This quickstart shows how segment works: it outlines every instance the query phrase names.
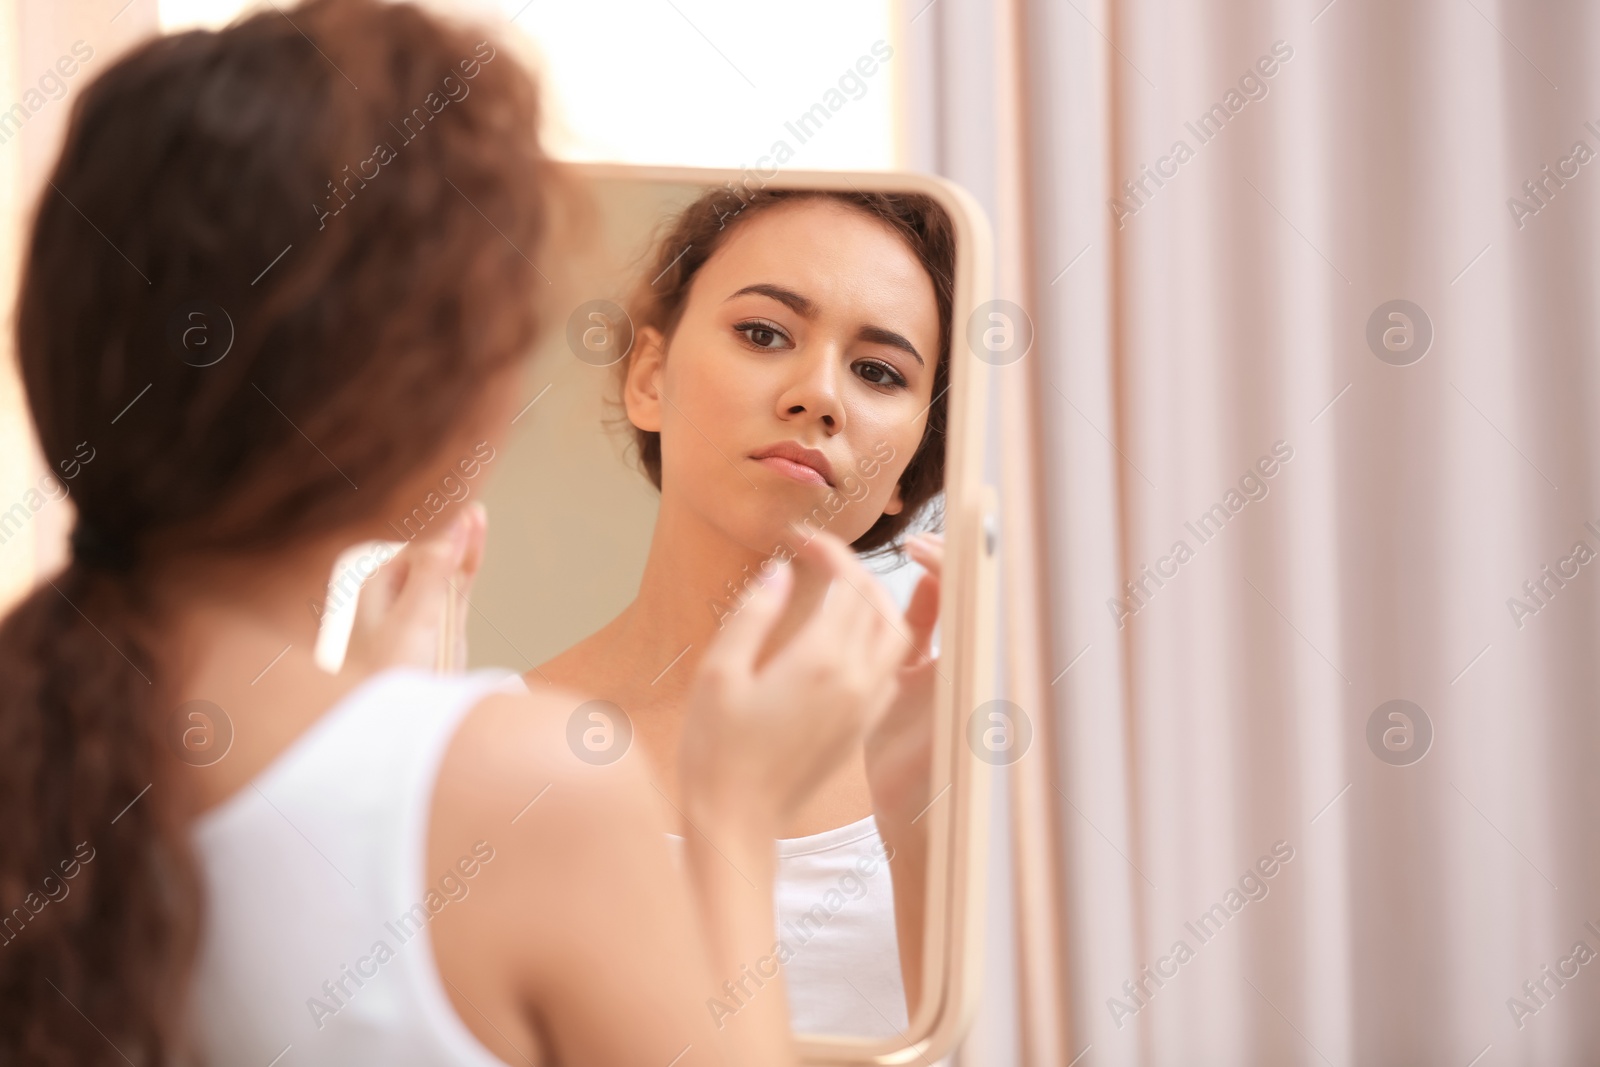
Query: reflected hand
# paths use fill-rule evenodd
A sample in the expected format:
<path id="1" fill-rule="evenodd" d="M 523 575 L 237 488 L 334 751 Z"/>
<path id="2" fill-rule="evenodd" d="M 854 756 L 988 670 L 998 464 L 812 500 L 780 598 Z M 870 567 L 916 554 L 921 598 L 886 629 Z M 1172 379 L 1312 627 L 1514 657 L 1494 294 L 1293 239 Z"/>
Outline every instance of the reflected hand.
<path id="1" fill-rule="evenodd" d="M 921 818 L 931 805 L 931 776 L 934 733 L 933 698 L 938 666 L 932 655 L 932 638 L 938 619 L 944 545 L 942 536 L 924 533 L 906 542 L 907 553 L 927 571 L 916 587 L 905 617 L 910 628 L 912 649 L 902 656 L 899 693 L 882 718 L 873 724 L 864 744 L 867 776 L 879 831 L 889 851 L 902 979 L 909 1011 L 914 1017 L 922 998 L 923 946 L 927 916 L 928 824 Z"/>
<path id="2" fill-rule="evenodd" d="M 455 598 L 455 645 L 452 659 L 459 669 L 466 664 L 466 598 L 481 566 L 488 518 L 481 504 L 469 504 L 446 528 L 409 543 L 362 586 L 356 609 L 345 664 L 369 671 L 395 666 L 413 666 L 431 670 L 438 666 L 441 636 L 447 624 L 447 601 Z"/>
<path id="3" fill-rule="evenodd" d="M 839 538 L 820 532 L 786 565 L 781 566 L 726 625 L 701 662 L 693 684 L 679 752 L 689 820 L 699 826 L 702 818 L 773 838 L 808 796 L 861 741 L 867 725 L 887 708 L 896 694 L 905 640 L 898 631 L 899 612 L 887 593 Z M 816 573 L 827 593 L 790 639 L 768 655 L 762 655 L 773 630 L 780 628 L 794 582 L 791 566 Z"/>
<path id="4" fill-rule="evenodd" d="M 938 620 L 944 546 L 943 536 L 926 532 L 906 542 L 907 555 L 926 569 L 914 592 L 905 616 L 911 635 L 912 648 L 905 654 L 899 672 L 899 693 L 882 718 L 871 728 L 865 743 L 866 768 L 875 812 L 885 841 L 897 849 L 910 844 L 904 837 L 918 833 L 916 821 L 929 804 L 933 739 L 933 693 L 938 664 L 932 653 L 932 636 Z"/>

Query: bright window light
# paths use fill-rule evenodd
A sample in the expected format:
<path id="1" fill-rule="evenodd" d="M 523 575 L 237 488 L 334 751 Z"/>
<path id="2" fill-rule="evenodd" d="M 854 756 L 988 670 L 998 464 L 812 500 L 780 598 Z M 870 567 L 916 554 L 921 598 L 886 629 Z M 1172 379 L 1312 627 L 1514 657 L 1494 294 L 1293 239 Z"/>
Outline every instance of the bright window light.
<path id="1" fill-rule="evenodd" d="M 665 165 L 740 167 L 790 152 L 785 169 L 881 169 L 899 166 L 898 103 L 902 59 L 893 27 L 896 0 L 815 0 L 753 3 L 747 0 L 469 0 L 434 2 L 436 8 L 508 18 L 524 38 L 546 85 L 550 146 L 565 158 Z M 260 7 L 259 0 L 159 0 L 162 29 L 223 25 L 240 13 Z"/>

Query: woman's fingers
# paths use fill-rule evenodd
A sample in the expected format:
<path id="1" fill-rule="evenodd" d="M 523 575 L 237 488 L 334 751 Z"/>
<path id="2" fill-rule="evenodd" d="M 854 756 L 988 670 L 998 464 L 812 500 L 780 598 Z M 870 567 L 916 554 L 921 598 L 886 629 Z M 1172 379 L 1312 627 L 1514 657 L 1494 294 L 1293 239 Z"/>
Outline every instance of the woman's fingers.
<path id="1" fill-rule="evenodd" d="M 884 619 L 895 619 L 901 614 L 891 595 L 870 573 L 851 549 L 835 536 L 821 531 L 800 549 L 799 555 L 813 561 L 828 572 L 835 583 L 843 583 L 847 590 L 852 589 Z M 830 593 L 830 602 L 835 594 Z"/>
<path id="2" fill-rule="evenodd" d="M 891 596 L 841 540 L 824 532 L 807 539 L 797 553 L 797 564 L 812 567 L 829 582 L 825 596 L 796 634 L 763 669 L 763 676 L 796 678 L 796 683 L 834 686 L 856 698 L 842 701 L 835 706 L 852 711 L 859 719 L 870 719 L 879 709 L 879 693 L 887 685 L 892 686 L 907 640 L 901 631 L 903 623 Z"/>
<path id="3" fill-rule="evenodd" d="M 462 518 L 468 525 L 466 544 L 457 572 L 451 580 L 454 611 L 451 620 L 454 629 L 452 653 L 450 663 L 454 669 L 464 670 L 468 662 L 467 618 L 471 607 L 469 595 L 483 563 L 487 534 L 488 518 L 486 508 L 479 502 L 474 501 L 465 508 Z"/>
<path id="4" fill-rule="evenodd" d="M 921 534 L 907 541 L 905 548 L 907 554 L 927 571 L 919 580 L 905 614 L 911 633 L 914 655 L 908 658 L 908 665 L 913 666 L 931 659 L 933 633 L 938 621 L 944 547 L 942 536 L 931 534 Z"/>
<path id="5" fill-rule="evenodd" d="M 411 561 L 410 555 L 403 549 L 382 565 L 361 586 L 355 609 L 353 629 L 355 633 L 373 633 L 379 628 L 405 584 Z"/>
<path id="6" fill-rule="evenodd" d="M 905 616 L 911 631 L 911 641 L 918 662 L 932 657 L 932 637 L 938 621 L 940 593 L 940 581 L 937 575 L 931 572 L 921 578 L 913 594 Z"/>
<path id="7" fill-rule="evenodd" d="M 833 574 L 825 597 L 797 635 L 796 644 L 840 668 L 869 666 L 876 660 L 875 649 L 879 631 L 889 624 L 883 605 L 877 598 L 878 583 L 863 571 L 855 576 L 846 571 Z M 899 614 L 891 600 L 887 605 L 888 613 Z"/>
<path id="8" fill-rule="evenodd" d="M 400 665 L 434 668 L 438 665 L 439 644 L 445 625 L 450 598 L 458 595 L 451 588 L 473 535 L 470 517 L 461 515 L 434 537 L 409 543 L 361 587 L 346 660 L 374 669 Z"/>
<path id="9" fill-rule="evenodd" d="M 454 575 L 460 566 L 471 535 L 470 523 L 466 515 L 460 515 L 439 537 L 423 542 L 413 542 L 402 551 L 402 555 L 411 554 L 410 567 L 392 608 L 400 622 L 425 618 L 442 609 Z"/>
<path id="10" fill-rule="evenodd" d="M 907 555 L 930 573 L 936 575 L 941 573 L 944 554 L 944 539 L 942 535 L 931 533 L 922 533 L 908 540 L 904 546 Z"/>
<path id="11" fill-rule="evenodd" d="M 725 620 L 720 633 L 704 657 L 703 664 L 716 669 L 735 672 L 742 677 L 753 673 L 757 658 L 769 634 L 778 621 L 786 605 L 794 579 L 792 568 L 786 561 L 776 565 L 771 576 L 767 577 L 740 609 Z"/>
<path id="12" fill-rule="evenodd" d="M 699 668 L 679 756 L 685 782 L 711 811 L 727 807 L 774 828 L 782 826 L 796 808 L 894 701 L 907 643 L 899 613 L 890 596 L 838 538 L 820 533 L 806 542 L 791 567 L 782 565 L 724 625 Z M 807 616 L 765 661 L 759 658 L 798 610 Z M 801 574 L 817 582 L 818 601 L 795 604 L 805 590 L 796 582 Z"/>
<path id="13" fill-rule="evenodd" d="M 862 565 L 844 544 L 834 539 L 817 547 L 818 556 L 835 577 L 826 599 L 799 634 L 795 644 L 806 649 L 839 679 L 839 683 L 852 689 L 857 698 L 852 704 L 866 725 L 874 722 L 896 692 L 898 670 L 910 647 L 902 617 L 890 594 Z"/>
<path id="14" fill-rule="evenodd" d="M 460 519 L 467 524 L 466 542 L 456 576 L 452 581 L 457 590 L 464 597 L 469 593 L 482 565 L 486 543 L 488 518 L 486 509 L 482 503 L 475 501 L 468 505 Z"/>

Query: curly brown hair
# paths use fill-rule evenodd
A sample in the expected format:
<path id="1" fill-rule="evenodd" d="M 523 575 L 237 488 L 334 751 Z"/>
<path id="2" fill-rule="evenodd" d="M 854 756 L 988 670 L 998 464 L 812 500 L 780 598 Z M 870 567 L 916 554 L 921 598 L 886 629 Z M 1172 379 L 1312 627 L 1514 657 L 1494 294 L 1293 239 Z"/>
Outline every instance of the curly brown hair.
<path id="1" fill-rule="evenodd" d="M 669 341 L 682 316 L 694 278 L 738 226 L 776 205 L 807 199 L 828 199 L 862 212 L 892 229 L 914 252 L 932 280 L 939 315 L 940 343 L 928 416 L 920 442 L 898 483 L 904 508 L 896 515 L 883 514 L 851 547 L 864 554 L 894 549 L 902 536 L 943 490 L 948 377 L 956 252 L 954 229 L 947 213 L 931 196 L 914 193 L 852 192 L 800 189 L 741 188 L 717 188 L 703 195 L 666 222 L 629 301 L 628 312 L 635 330 L 653 326 Z M 642 470 L 659 491 L 662 485 L 660 433 L 630 426 Z M 630 360 L 619 363 L 624 380 Z"/>
<path id="2" fill-rule="evenodd" d="M 21 373 L 43 456 L 56 462 L 87 441 L 94 453 L 69 482 L 78 517 L 74 561 L 13 608 L 0 631 L 0 1064 L 172 1063 L 184 1054 L 182 1009 L 204 901 L 187 822 L 186 790 L 163 747 L 178 671 L 155 610 L 156 574 L 193 551 L 239 554 L 297 542 L 368 521 L 483 404 L 486 379 L 528 354 L 545 320 L 545 283 L 533 261 L 544 257 L 565 177 L 540 148 L 538 92 L 527 72 L 479 34 L 401 2 L 314 0 L 284 14 L 270 9 L 220 30 L 155 38 L 122 57 L 75 100 L 60 157 L 39 200 L 25 249 L 16 334 Z M 174 324 L 198 304 L 225 313 L 234 338 L 224 357 L 205 367 L 172 342 Z"/>

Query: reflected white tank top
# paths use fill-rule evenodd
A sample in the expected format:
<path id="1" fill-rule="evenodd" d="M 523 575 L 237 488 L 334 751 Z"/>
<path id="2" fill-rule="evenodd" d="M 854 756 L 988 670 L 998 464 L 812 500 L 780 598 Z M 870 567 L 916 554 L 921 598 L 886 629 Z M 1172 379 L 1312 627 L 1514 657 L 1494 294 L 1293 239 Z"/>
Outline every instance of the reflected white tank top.
<path id="1" fill-rule="evenodd" d="M 794 954 L 785 965 L 793 1025 L 797 1033 L 844 1035 L 854 1037 L 900 1037 L 907 1025 L 907 1008 L 900 964 L 892 885 L 887 852 L 872 815 L 857 822 L 809 837 L 780 840 L 777 882 L 777 936 Z"/>
<path id="2" fill-rule="evenodd" d="M 887 852 L 871 814 L 860 821 L 815 835 L 778 841 L 775 912 L 777 941 L 772 952 L 750 963 L 737 982 L 726 982 L 719 996 L 707 999 L 706 1008 L 715 1022 L 728 1018 L 782 967 L 786 982 L 793 1030 L 801 1034 L 874 1038 L 901 1037 L 907 1025 L 907 1009 L 899 958 L 893 894 Z M 682 857 L 683 837 L 668 834 L 675 856 Z"/>

